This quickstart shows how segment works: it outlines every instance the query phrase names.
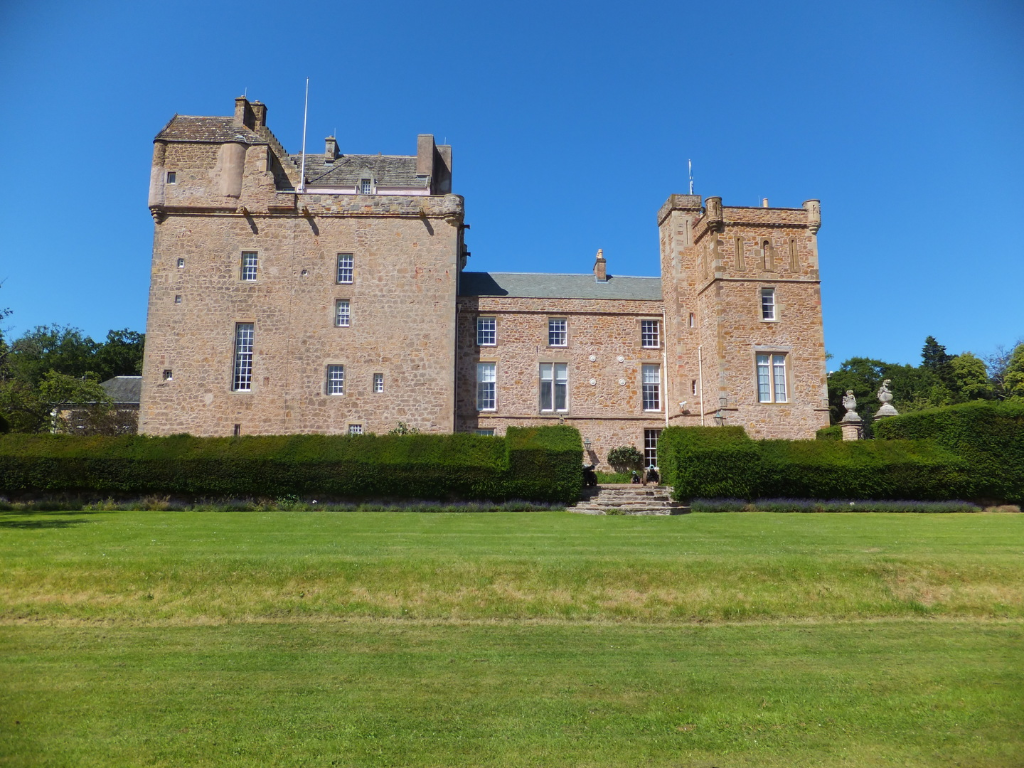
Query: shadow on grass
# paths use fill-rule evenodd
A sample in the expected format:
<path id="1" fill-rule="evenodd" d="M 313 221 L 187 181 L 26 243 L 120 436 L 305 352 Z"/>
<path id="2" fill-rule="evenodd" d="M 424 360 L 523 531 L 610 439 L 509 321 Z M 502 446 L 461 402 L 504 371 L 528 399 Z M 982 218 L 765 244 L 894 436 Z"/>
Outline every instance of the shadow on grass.
<path id="1" fill-rule="evenodd" d="M 96 514 L 92 511 L 59 512 L 26 511 L 22 512 L 0 512 L 0 529 L 64 529 L 73 527 L 93 521 L 85 519 L 76 519 L 81 515 Z M 66 519 L 70 515 L 74 515 L 75 519 Z"/>

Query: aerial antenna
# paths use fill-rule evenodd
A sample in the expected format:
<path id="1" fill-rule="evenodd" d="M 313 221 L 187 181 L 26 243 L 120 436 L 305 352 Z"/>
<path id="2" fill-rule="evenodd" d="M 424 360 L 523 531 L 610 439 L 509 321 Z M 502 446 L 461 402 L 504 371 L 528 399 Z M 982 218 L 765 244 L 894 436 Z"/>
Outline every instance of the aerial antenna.
<path id="1" fill-rule="evenodd" d="M 306 83 L 303 128 L 302 151 L 301 159 L 300 178 L 298 193 L 305 193 L 305 159 L 306 137 L 308 110 L 308 102 L 309 80 L 307 76 Z"/>
<path id="2" fill-rule="evenodd" d="M 247 87 L 245 87 L 244 90 L 243 94 L 243 98 L 247 98 Z"/>
<path id="3" fill-rule="evenodd" d="M 689 187 L 689 195 L 693 196 L 693 183 L 692 164 L 692 160 L 688 159 L 688 165 Z"/>

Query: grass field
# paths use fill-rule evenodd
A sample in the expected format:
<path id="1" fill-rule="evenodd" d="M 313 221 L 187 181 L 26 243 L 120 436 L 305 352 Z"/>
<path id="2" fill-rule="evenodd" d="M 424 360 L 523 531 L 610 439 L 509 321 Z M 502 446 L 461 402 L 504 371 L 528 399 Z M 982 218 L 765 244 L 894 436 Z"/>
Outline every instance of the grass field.
<path id="1" fill-rule="evenodd" d="M 1024 765 L 1024 515 L 724 514 L 661 518 L 587 517 L 555 512 L 474 514 L 255 512 L 0 513 L 0 765 L 372 765 L 1017 766 Z"/>

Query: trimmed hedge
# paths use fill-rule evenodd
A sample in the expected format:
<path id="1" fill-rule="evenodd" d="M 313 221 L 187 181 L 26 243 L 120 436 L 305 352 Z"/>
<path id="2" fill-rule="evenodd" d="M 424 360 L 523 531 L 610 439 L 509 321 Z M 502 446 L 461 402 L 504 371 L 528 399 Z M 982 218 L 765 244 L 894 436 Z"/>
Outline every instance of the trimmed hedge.
<path id="1" fill-rule="evenodd" d="M 964 497 L 1024 504 L 1024 401 L 1013 400 L 1004 402 L 978 401 L 952 406 L 930 409 L 885 419 L 875 424 L 876 442 L 900 439 L 930 440 L 958 456 L 968 464 L 970 471 Z"/>
<path id="2" fill-rule="evenodd" d="M 520 499 L 550 502 L 575 502 L 580 496 L 582 442 L 577 430 L 562 426 L 523 429 L 509 428 L 505 438 L 461 434 L 445 435 L 326 436 L 322 435 L 248 436 L 237 438 L 202 438 L 185 435 L 166 437 L 89 437 L 58 435 L 6 435 L 0 438 L 0 493 L 15 496 L 38 493 L 86 493 L 122 495 L 167 494 L 195 498 L 315 496 L 344 499 Z"/>
<path id="3" fill-rule="evenodd" d="M 963 498 L 968 466 L 950 452 L 931 442 L 913 441 L 816 441 L 751 440 L 742 427 L 673 427 L 663 431 L 659 443 L 659 459 L 663 465 L 665 482 L 673 486 L 676 500 L 724 497 L 750 500 L 768 497 L 819 499 L 839 498 L 940 500 Z"/>
<path id="4" fill-rule="evenodd" d="M 816 431 L 815 440 L 835 441 L 842 441 L 842 429 L 841 425 L 838 424 L 820 429 Z"/>

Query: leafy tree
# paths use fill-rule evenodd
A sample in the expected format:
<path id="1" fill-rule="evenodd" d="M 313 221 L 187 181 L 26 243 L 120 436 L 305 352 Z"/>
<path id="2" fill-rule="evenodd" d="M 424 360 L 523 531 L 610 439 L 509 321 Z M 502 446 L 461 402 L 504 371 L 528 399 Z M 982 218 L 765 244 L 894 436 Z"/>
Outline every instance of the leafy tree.
<path id="1" fill-rule="evenodd" d="M 94 369 L 98 374 L 101 381 L 120 375 L 140 375 L 142 370 L 145 334 L 125 329 L 108 331 L 106 341 L 96 346 Z"/>
<path id="2" fill-rule="evenodd" d="M 38 326 L 13 342 L 9 357 L 10 377 L 34 388 L 39 386 L 45 374 L 52 370 L 78 379 L 95 370 L 94 355 L 97 347 L 96 343 L 78 328 L 55 326 Z"/>
<path id="3" fill-rule="evenodd" d="M 890 379 L 896 408 L 902 413 L 955 402 L 955 395 L 935 372 L 923 366 L 917 367 L 889 363 L 872 358 L 850 358 L 828 377 L 828 388 L 831 422 L 838 423 L 846 413 L 842 400 L 846 390 L 852 390 L 858 401 L 858 413 L 868 425 L 881 404 L 877 399 L 877 391 L 885 379 Z"/>
<path id="4" fill-rule="evenodd" d="M 951 379 L 956 393 L 961 401 L 966 401 L 980 399 L 990 399 L 993 395 L 993 386 L 989 379 L 985 363 L 980 358 L 969 352 L 965 352 L 949 360 L 948 365 Z"/>
<path id="5" fill-rule="evenodd" d="M 1019 343 L 1014 349 L 1006 366 L 1003 384 L 1006 398 L 1024 398 L 1024 343 Z"/>

